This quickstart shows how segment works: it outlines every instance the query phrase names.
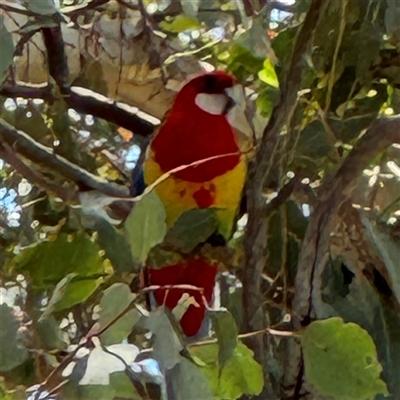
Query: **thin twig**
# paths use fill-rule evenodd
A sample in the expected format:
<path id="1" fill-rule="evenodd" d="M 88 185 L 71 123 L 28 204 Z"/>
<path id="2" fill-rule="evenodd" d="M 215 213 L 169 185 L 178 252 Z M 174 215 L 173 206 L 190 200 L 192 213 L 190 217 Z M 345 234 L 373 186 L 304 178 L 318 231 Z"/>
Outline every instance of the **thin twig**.
<path id="1" fill-rule="evenodd" d="M 336 67 L 338 59 L 339 52 L 343 39 L 346 26 L 346 11 L 349 0 L 343 0 L 341 3 L 341 18 L 338 36 L 335 48 L 332 62 L 332 66 L 329 78 L 328 85 L 328 91 L 326 97 L 326 103 L 324 111 L 325 117 L 328 112 L 330 107 L 333 88 L 335 82 L 336 74 Z"/>
<path id="2" fill-rule="evenodd" d="M 261 335 L 268 334 L 273 336 L 291 338 L 298 337 L 301 335 L 297 332 L 276 330 L 271 328 L 266 328 L 261 330 L 240 334 L 238 335 L 238 339 L 240 340 L 249 338 Z M 194 347 L 198 347 L 206 345 L 214 344 L 218 343 L 218 339 L 207 339 L 196 342 L 188 344 L 188 348 Z"/>
<path id="3" fill-rule="evenodd" d="M 265 211 L 265 215 L 267 216 L 271 215 L 273 211 L 277 210 L 281 205 L 285 203 L 294 191 L 299 185 L 302 178 L 297 174 L 297 175 L 284 185 L 279 191 L 276 197 L 273 198 L 267 205 Z"/>
<path id="4" fill-rule="evenodd" d="M 60 389 L 68 383 L 69 381 L 68 379 L 64 379 L 66 380 L 62 381 L 51 390 L 48 393 L 45 397 L 40 397 L 39 395 L 39 399 L 42 400 L 51 399 L 59 390 Z"/>
<path id="5" fill-rule="evenodd" d="M 56 171 L 62 176 L 76 183 L 78 186 L 83 185 L 111 196 L 120 197 L 129 197 L 129 190 L 124 186 L 111 183 L 90 173 L 84 169 L 72 163 L 63 157 L 54 153 L 52 149 L 36 141 L 24 132 L 16 129 L 6 121 L 0 118 L 0 142 L 5 143 L 16 153 L 39 165 L 45 166 L 51 170 Z"/>
<path id="6" fill-rule="evenodd" d="M 187 284 L 178 284 L 174 285 L 161 285 L 163 286 L 158 285 L 154 285 L 148 286 L 140 290 L 144 293 L 160 290 L 169 290 L 174 289 L 187 290 L 196 291 L 202 293 L 204 292 L 204 288 L 199 287 Z"/>

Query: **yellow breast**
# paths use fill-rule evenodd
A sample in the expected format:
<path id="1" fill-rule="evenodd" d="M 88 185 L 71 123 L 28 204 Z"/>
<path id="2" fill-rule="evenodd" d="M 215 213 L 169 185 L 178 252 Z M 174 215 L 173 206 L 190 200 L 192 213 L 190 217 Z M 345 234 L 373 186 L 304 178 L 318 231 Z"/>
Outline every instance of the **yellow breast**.
<path id="1" fill-rule="evenodd" d="M 168 227 L 172 226 L 183 212 L 196 208 L 214 207 L 218 209 L 217 214 L 220 223 L 219 227 L 219 231 L 224 237 L 229 238 L 231 234 L 234 221 L 237 213 L 241 198 L 246 175 L 246 162 L 243 156 L 237 166 L 231 170 L 224 174 L 215 178 L 211 181 L 196 183 L 198 182 L 190 182 L 175 178 L 173 175 L 170 176 L 155 187 L 156 193 L 164 204 L 166 212 L 166 222 Z M 164 174 L 161 170 L 159 166 L 154 160 L 152 153 L 150 152 L 144 164 L 144 176 L 146 185 L 150 185 Z"/>

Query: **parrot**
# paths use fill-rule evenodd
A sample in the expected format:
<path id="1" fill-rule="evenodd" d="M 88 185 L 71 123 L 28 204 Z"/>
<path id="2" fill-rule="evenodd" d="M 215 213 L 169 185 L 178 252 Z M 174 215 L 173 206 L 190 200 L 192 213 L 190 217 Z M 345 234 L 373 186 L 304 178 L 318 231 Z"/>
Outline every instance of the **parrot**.
<path id="1" fill-rule="evenodd" d="M 171 228 L 181 215 L 189 210 L 214 208 L 218 222 L 216 234 L 221 236 L 226 242 L 231 237 L 240 204 L 247 171 L 246 156 L 240 152 L 237 133 L 241 133 L 251 137 L 252 129 L 245 115 L 246 106 L 244 90 L 235 77 L 223 71 L 214 71 L 199 75 L 188 81 L 176 95 L 173 104 L 164 121 L 148 147 L 141 174 L 137 177 L 137 182 L 140 187 L 138 194 L 147 186 L 154 184 L 160 177 L 167 175 L 165 179 L 155 185 L 154 189 L 165 208 L 167 228 Z M 146 267 L 146 284 L 159 286 L 183 284 L 192 285 L 203 289 L 203 294 L 208 304 L 211 304 L 218 270 L 217 263 L 199 254 L 191 254 L 178 262 L 158 268 Z M 190 305 L 180 321 L 185 336 L 195 336 L 202 325 L 207 308 L 200 293 L 192 290 L 174 289 L 165 290 L 159 289 L 153 292 L 156 302 L 173 310 L 185 292 L 194 297 L 195 303 Z"/>

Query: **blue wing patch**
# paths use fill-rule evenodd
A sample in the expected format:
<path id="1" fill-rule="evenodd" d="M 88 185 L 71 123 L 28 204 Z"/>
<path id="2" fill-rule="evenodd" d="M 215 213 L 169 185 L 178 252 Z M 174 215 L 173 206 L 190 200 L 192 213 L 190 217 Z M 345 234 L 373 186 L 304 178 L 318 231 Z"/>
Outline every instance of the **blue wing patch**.
<path id="1" fill-rule="evenodd" d="M 144 178 L 144 173 L 143 168 L 139 168 L 141 169 L 138 171 L 134 171 L 134 173 L 132 177 L 132 184 L 130 188 L 130 193 L 132 197 L 140 195 L 145 191 L 146 186 Z"/>

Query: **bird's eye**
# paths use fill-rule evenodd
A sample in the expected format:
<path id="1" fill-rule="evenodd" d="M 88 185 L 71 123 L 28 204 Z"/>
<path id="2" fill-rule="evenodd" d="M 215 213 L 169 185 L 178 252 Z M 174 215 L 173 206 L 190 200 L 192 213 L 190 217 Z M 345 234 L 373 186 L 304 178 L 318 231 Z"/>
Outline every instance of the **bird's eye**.
<path id="1" fill-rule="evenodd" d="M 206 93 L 216 93 L 217 91 L 218 82 L 216 77 L 213 75 L 208 75 L 204 76 L 204 85 L 203 92 Z"/>

